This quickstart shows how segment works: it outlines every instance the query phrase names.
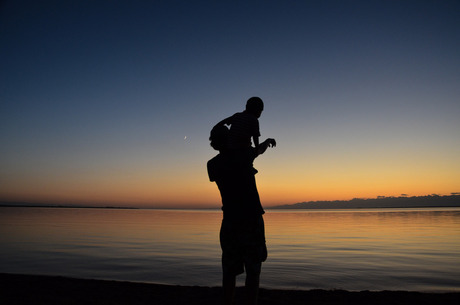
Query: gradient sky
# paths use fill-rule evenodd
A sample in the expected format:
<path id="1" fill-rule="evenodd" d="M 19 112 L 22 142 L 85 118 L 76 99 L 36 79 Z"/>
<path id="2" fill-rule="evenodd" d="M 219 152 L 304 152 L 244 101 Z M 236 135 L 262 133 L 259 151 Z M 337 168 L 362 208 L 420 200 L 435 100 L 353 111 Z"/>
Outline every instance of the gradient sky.
<path id="1" fill-rule="evenodd" d="M 7 1 L 0 5 L 0 200 L 16 201 L 127 205 L 161 207 L 220 206 L 220 197 L 216 186 L 207 179 L 206 162 L 217 153 L 208 145 L 209 130 L 220 120 L 243 109 L 249 96 L 259 96 L 265 101 L 265 109 L 260 120 L 262 139 L 273 136 L 279 144 L 258 159 L 255 164 L 260 195 L 265 206 L 313 200 L 331 200 L 383 196 L 446 194 L 460 190 L 460 1 L 92 1 Z"/>

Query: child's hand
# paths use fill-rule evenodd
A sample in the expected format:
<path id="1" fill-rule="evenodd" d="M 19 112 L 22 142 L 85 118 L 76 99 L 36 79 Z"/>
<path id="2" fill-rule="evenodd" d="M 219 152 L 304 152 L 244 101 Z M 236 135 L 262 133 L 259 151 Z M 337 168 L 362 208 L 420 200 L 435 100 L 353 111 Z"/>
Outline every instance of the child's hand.
<path id="1" fill-rule="evenodd" d="M 267 139 L 269 147 L 276 147 L 276 143 L 275 139 L 269 138 Z"/>

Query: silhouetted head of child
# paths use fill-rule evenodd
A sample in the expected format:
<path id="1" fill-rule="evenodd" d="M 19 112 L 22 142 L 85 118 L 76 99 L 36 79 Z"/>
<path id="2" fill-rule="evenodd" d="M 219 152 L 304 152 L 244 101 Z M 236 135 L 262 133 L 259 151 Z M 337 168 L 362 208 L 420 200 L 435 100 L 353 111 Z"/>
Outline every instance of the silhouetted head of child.
<path id="1" fill-rule="evenodd" d="M 262 99 L 258 97 L 252 97 L 250 98 L 249 98 L 246 104 L 246 110 L 249 114 L 250 113 L 258 118 L 260 117 L 262 112 L 264 108 L 264 105 Z"/>
<path id="2" fill-rule="evenodd" d="M 210 145 L 216 150 L 220 151 L 225 149 L 225 148 L 227 144 L 229 133 L 229 129 L 224 125 L 216 125 L 211 131 L 209 140 L 211 141 Z"/>

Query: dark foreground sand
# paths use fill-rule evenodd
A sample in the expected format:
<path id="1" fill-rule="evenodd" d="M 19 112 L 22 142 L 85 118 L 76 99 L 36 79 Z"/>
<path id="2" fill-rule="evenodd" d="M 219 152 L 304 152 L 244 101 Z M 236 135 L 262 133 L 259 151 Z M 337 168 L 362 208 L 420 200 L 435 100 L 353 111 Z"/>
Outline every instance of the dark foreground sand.
<path id="1" fill-rule="evenodd" d="M 112 305 L 125 304 L 136 305 L 145 304 L 156 305 L 197 304 L 204 305 L 221 303 L 221 289 L 217 287 L 200 287 L 178 286 L 112 281 L 75 279 L 62 277 L 26 275 L 0 274 L 0 305 L 13 305 L 29 304 L 37 305 L 44 304 L 48 305 L 85 304 Z M 260 289 L 259 305 L 272 304 L 286 304 L 290 305 L 303 304 L 313 305 L 318 304 L 364 304 L 368 305 L 411 304 L 456 305 L 460 304 L 460 293 L 426 293 L 399 291 L 393 291 L 371 292 L 367 291 L 357 292 L 351 292 L 340 290 L 317 290 L 303 291 Z M 238 288 L 236 295 L 236 304 L 243 304 L 242 299 L 244 295 L 243 288 Z"/>

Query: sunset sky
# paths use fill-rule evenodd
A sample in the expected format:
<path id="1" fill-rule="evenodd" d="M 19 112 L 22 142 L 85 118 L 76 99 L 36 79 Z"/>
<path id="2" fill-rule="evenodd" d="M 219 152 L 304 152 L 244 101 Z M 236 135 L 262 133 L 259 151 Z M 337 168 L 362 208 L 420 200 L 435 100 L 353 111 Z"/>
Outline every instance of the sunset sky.
<path id="1" fill-rule="evenodd" d="M 358 197 L 440 194 L 460 192 L 460 1 L 101 1 L 37 1 L 5 0 L 0 6 L 0 201 L 127 205 L 146 207 L 220 207 L 220 197 L 216 185 L 208 180 L 205 163 L 217 153 L 209 145 L 209 132 L 215 123 L 236 112 L 242 111 L 249 96 L 260 96 L 266 104 L 260 120 L 261 140 L 272 136 L 279 144 L 256 160 L 257 181 L 264 206 L 314 200 L 343 200 Z"/>

